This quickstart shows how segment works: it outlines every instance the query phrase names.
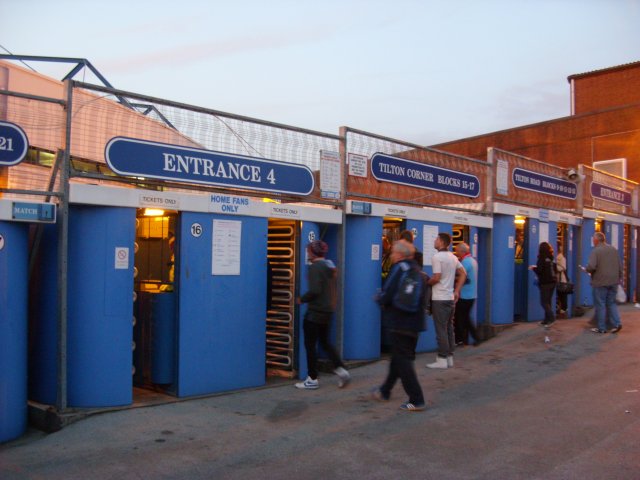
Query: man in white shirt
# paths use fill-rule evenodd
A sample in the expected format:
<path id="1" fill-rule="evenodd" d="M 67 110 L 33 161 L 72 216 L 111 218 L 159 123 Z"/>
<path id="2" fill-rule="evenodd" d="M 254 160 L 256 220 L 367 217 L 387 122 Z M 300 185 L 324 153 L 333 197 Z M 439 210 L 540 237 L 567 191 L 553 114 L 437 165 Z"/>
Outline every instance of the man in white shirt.
<path id="1" fill-rule="evenodd" d="M 451 243 L 451 236 L 447 233 L 443 232 L 438 234 L 434 242 L 434 248 L 438 251 L 432 258 L 433 274 L 428 282 L 432 287 L 432 297 L 431 310 L 435 325 L 438 350 L 436 361 L 427 365 L 428 368 L 453 368 L 453 354 L 455 347 L 455 340 L 453 318 L 455 304 L 459 297 L 460 291 L 466 279 L 466 272 L 456 256 L 448 250 Z"/>

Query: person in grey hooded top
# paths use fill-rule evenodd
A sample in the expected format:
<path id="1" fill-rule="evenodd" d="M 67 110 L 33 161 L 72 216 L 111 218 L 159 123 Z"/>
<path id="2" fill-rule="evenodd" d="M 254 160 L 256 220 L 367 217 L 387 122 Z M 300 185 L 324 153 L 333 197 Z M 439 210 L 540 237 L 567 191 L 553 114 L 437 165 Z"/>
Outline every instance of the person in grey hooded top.
<path id="1" fill-rule="evenodd" d="M 296 388 L 305 389 L 315 389 L 319 388 L 317 365 L 317 353 L 316 346 L 318 341 L 328 355 L 334 367 L 334 373 L 339 376 L 338 384 L 339 388 L 345 387 L 350 380 L 350 376 L 336 350 L 329 342 L 330 323 L 336 307 L 336 268 L 332 261 L 325 258 L 328 251 L 328 245 L 322 241 L 313 241 L 306 246 L 308 258 L 311 263 L 308 269 L 308 291 L 298 298 L 297 303 L 308 303 L 308 308 L 303 321 L 304 341 L 307 357 L 308 376 L 304 381 L 295 384 Z"/>

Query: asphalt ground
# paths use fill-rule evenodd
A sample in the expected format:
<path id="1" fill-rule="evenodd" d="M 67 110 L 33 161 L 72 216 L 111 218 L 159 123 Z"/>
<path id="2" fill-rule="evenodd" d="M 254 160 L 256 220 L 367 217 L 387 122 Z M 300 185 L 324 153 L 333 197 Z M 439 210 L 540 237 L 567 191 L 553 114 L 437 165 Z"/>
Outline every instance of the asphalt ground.
<path id="1" fill-rule="evenodd" d="M 424 413 L 402 412 L 398 407 L 406 398 L 399 383 L 390 402 L 375 402 L 369 392 L 383 381 L 389 361 L 384 360 L 352 369 L 353 381 L 345 390 L 336 388 L 336 377 L 326 374 L 320 377 L 321 389 L 301 392 L 290 384 L 156 406 L 93 415 L 50 435 L 32 430 L 18 440 L 0 445 L 0 480 L 27 479 L 292 479 L 640 479 L 640 310 L 630 305 L 621 308 L 624 329 L 617 334 L 591 334 L 588 316 L 558 321 L 548 331 L 533 323 L 515 325 L 480 346 L 458 349 L 453 369 L 435 371 L 424 367 L 435 358 L 433 353 L 419 355 L 415 365 L 429 406 Z"/>

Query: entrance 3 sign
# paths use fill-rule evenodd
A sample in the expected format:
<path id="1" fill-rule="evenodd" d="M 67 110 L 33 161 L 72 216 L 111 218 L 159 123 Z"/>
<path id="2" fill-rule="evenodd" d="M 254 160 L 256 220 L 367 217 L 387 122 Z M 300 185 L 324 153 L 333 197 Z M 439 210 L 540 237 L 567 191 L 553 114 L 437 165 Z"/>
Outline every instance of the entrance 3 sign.
<path id="1" fill-rule="evenodd" d="M 480 190 L 480 181 L 476 176 L 408 160 L 376 152 L 371 159 L 371 171 L 374 178 L 378 180 L 459 195 L 475 198 L 479 196 Z"/>
<path id="2" fill-rule="evenodd" d="M 306 166 L 205 150 L 121 137 L 115 137 L 109 141 L 105 149 L 105 159 L 110 168 L 119 175 L 153 178 L 171 181 L 184 182 L 297 195 L 308 195 L 313 191 L 315 183 L 311 170 Z"/>

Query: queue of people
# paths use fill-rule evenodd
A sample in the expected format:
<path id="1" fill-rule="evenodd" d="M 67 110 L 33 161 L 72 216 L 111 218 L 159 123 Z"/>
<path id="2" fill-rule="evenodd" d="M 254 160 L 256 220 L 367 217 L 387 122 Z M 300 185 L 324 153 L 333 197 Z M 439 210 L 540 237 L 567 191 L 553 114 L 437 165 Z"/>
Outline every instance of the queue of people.
<path id="1" fill-rule="evenodd" d="M 405 230 L 397 241 L 385 243 L 383 285 L 375 299 L 385 313 L 383 317 L 391 338 L 391 357 L 386 377 L 381 385 L 373 390 L 372 396 L 376 401 L 389 402 L 395 384 L 400 380 L 408 399 L 399 406 L 402 410 L 416 412 L 426 409 L 425 397 L 415 370 L 416 348 L 420 333 L 426 329 L 426 316 L 432 315 L 436 331 L 437 353 L 435 361 L 425 366 L 431 369 L 446 369 L 454 367 L 453 357 L 456 346 L 468 345 L 470 337 L 477 347 L 482 341 L 470 317 L 477 296 L 478 264 L 471 254 L 468 243 L 458 243 L 454 249 L 455 254 L 450 251 L 451 237 L 448 233 L 440 232 L 434 240 L 435 253 L 431 259 L 432 273 L 430 278 L 423 270 L 422 253 L 413 245 L 413 233 Z M 346 387 L 351 378 L 342 360 L 328 339 L 330 324 L 335 308 L 335 288 L 336 266 L 326 258 L 328 245 L 321 241 L 315 241 L 306 246 L 309 259 L 309 291 L 297 299 L 298 303 L 309 303 L 303 325 L 309 377 L 294 385 L 300 389 L 315 389 L 319 388 L 316 346 L 317 342 L 326 351 L 338 377 L 338 388 Z M 616 293 L 622 278 L 622 266 L 616 249 L 607 244 L 604 234 L 598 232 L 593 235 L 594 248 L 589 257 L 588 265 L 580 268 L 591 276 L 598 327 L 591 329 L 594 333 L 606 333 L 607 321 L 612 325 L 611 333 L 618 333 L 622 328 L 616 302 Z M 568 282 L 566 262 L 559 245 L 558 257 L 554 258 L 554 248 L 547 242 L 540 242 L 536 264 L 528 267 L 537 276 L 541 305 L 546 315 L 541 325 L 548 328 L 556 321 L 552 300 L 558 282 Z M 566 296 L 558 300 L 562 309 L 566 310 Z"/>

